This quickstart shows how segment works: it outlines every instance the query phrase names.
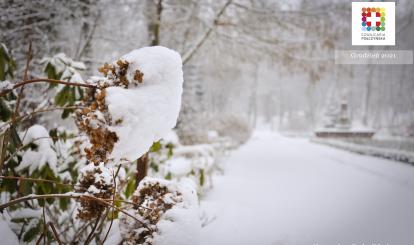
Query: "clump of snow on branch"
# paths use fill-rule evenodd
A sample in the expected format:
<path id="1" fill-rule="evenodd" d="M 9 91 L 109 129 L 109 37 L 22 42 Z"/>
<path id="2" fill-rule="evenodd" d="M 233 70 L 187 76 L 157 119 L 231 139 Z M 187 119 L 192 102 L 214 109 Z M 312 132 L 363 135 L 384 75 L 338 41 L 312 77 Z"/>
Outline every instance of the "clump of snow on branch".
<path id="1" fill-rule="evenodd" d="M 21 163 L 16 169 L 18 171 L 28 168 L 29 170 L 29 174 L 32 174 L 36 169 L 40 169 L 47 164 L 52 171 L 57 175 L 57 158 L 56 153 L 53 148 L 53 142 L 50 137 L 48 132 L 43 126 L 39 125 L 34 125 L 28 129 L 27 132 L 23 138 L 23 144 L 26 145 L 33 143 L 33 144 L 37 145 L 37 148 L 32 150 L 30 149 L 24 152 Z"/>
<path id="2" fill-rule="evenodd" d="M 142 49 L 134 50 L 121 58 L 129 62 L 129 68 L 126 74 L 127 78 L 132 80 L 136 75 L 135 71 L 138 70 L 143 73 L 143 83 L 134 88 L 126 89 L 119 87 L 111 87 L 107 89 L 106 101 L 108 109 L 113 121 L 123 121 L 118 125 L 110 126 L 110 130 L 116 133 L 119 138 L 114 147 L 111 157 L 115 159 L 119 159 L 124 158 L 130 160 L 134 160 L 138 158 L 147 151 L 153 142 L 160 140 L 162 136 L 167 134 L 176 124 L 181 104 L 182 85 L 183 81 L 182 63 L 180 55 L 176 52 L 170 49 L 163 47 L 147 47 Z"/>
<path id="3" fill-rule="evenodd" d="M 133 161 L 149 150 L 151 145 L 169 132 L 176 124 L 180 108 L 183 78 L 181 56 L 176 52 L 164 47 L 148 47 L 132 51 L 111 64 L 106 64 L 98 70 L 106 77 L 94 77 L 87 81 L 98 88 L 89 91 L 83 104 L 84 108 L 77 111 L 77 124 L 80 130 L 86 133 L 90 139 L 91 146 L 85 149 L 87 159 L 95 163 L 106 162 L 110 159 L 115 161 L 124 160 Z"/>
<path id="4" fill-rule="evenodd" d="M 132 202 L 136 203 L 127 211 L 135 216 L 140 222 L 126 215 L 122 214 L 120 218 L 120 231 L 125 244 L 143 244 L 162 245 L 166 244 L 173 245 L 189 245 L 198 244 L 199 235 L 201 228 L 199 216 L 197 195 L 194 187 L 194 183 L 190 180 L 186 179 L 179 182 L 175 182 L 146 177 L 139 185 L 132 198 Z"/>

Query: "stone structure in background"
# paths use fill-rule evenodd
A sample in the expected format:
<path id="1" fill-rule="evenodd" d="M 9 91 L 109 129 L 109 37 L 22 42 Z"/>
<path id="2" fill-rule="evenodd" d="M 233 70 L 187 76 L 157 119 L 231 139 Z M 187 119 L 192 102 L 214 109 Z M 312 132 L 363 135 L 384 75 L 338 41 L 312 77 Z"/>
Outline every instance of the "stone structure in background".
<path id="1" fill-rule="evenodd" d="M 374 134 L 374 130 L 367 128 L 360 128 L 352 127 L 352 122 L 350 116 L 349 105 L 346 96 L 343 96 L 339 104 L 335 102 L 335 97 L 330 97 L 323 121 L 323 128 L 318 129 L 314 131 L 316 136 L 322 138 L 371 138 Z"/>

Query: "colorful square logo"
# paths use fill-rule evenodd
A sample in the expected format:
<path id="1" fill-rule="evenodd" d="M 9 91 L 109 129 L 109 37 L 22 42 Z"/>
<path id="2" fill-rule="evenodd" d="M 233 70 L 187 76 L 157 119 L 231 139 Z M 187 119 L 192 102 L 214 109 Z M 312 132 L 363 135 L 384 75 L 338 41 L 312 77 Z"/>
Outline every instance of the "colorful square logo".
<path id="1" fill-rule="evenodd" d="M 362 31 L 385 31 L 386 15 L 386 9 L 385 8 L 373 7 L 364 7 L 361 9 L 362 23 Z"/>
<path id="2" fill-rule="evenodd" d="M 395 45 L 395 2 L 352 2 L 352 21 L 351 25 L 352 31 L 352 45 L 365 45 L 369 46 L 376 45 Z"/>

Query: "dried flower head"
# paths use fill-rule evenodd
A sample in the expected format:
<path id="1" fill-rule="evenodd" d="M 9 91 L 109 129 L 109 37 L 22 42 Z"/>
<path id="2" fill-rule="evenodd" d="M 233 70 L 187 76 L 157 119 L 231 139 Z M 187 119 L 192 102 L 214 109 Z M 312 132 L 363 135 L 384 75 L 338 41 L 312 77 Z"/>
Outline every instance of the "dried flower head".
<path id="1" fill-rule="evenodd" d="M 96 198 L 105 199 L 111 199 L 114 191 L 114 186 L 112 174 L 109 169 L 104 166 L 104 163 L 100 163 L 97 167 L 93 164 L 90 164 L 85 167 L 81 169 L 78 181 L 75 187 L 75 192 L 84 194 L 86 196 L 91 196 Z M 85 197 L 80 199 L 80 206 L 78 209 L 78 217 L 84 220 L 90 220 L 99 217 L 99 216 L 105 208 L 107 206 L 101 202 L 94 200 L 90 198 Z"/>
<path id="2" fill-rule="evenodd" d="M 130 211 L 132 213 L 141 220 L 148 224 L 151 224 L 154 229 L 150 230 L 138 222 L 125 215 L 121 215 L 120 221 L 121 223 L 121 234 L 124 239 L 125 244 L 152 244 L 153 232 L 156 231 L 156 226 L 162 216 L 167 210 L 171 209 L 174 205 L 183 201 L 183 198 L 181 193 L 168 187 L 165 183 L 158 181 L 144 179 L 135 192 L 132 197 L 132 202 L 136 205 L 133 205 Z"/>

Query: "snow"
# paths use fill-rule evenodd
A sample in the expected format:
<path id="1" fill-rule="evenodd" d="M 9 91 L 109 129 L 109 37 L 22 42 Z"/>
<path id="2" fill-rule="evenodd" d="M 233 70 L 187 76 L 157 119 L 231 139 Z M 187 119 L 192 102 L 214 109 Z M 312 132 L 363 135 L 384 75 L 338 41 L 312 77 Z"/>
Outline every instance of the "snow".
<path id="1" fill-rule="evenodd" d="M 94 173 L 94 182 L 99 184 L 101 187 L 102 185 L 111 186 L 113 183 L 113 179 L 111 170 L 105 166 L 103 162 L 102 162 L 97 166 L 96 166 L 92 163 L 90 163 L 81 169 L 80 168 L 79 175 L 80 175 L 79 179 L 81 179 L 88 175 L 88 173 Z M 88 189 L 88 193 L 93 194 L 99 193 L 101 190 L 92 184 Z"/>
<path id="2" fill-rule="evenodd" d="M 333 139 L 322 139 L 314 138 L 313 140 L 314 142 L 324 144 L 338 148 L 365 155 L 369 155 L 399 161 L 409 163 L 414 165 L 414 153 L 410 151 L 401 150 L 395 149 L 386 149 L 382 147 L 378 147 L 366 145 L 357 144 Z"/>
<path id="3" fill-rule="evenodd" d="M 8 90 L 13 88 L 13 85 L 10 81 L 6 80 L 5 81 L 1 81 L 0 86 L 0 91 L 4 90 Z"/>
<path id="4" fill-rule="evenodd" d="M 162 140 L 168 144 L 169 143 L 176 145 L 179 145 L 179 139 L 176 133 L 172 130 L 170 132 L 163 136 Z"/>
<path id="5" fill-rule="evenodd" d="M 0 220 L 0 226 L 1 242 L 2 244 L 13 245 L 18 245 L 19 243 L 16 235 L 10 228 L 7 222 L 1 219 Z"/>
<path id="6" fill-rule="evenodd" d="M 153 142 L 160 140 L 162 137 L 167 135 L 176 124 L 181 104 L 182 86 L 183 82 L 182 63 L 180 55 L 176 52 L 167 48 L 158 46 L 156 47 L 147 47 L 135 50 L 123 56 L 122 59 L 129 62 L 127 78 L 132 81 L 136 70 L 138 69 L 144 74 L 143 83 L 135 87 L 126 89 L 119 87 L 111 87 L 107 88 L 106 104 L 113 121 L 122 120 L 122 124 L 111 126 L 109 129 L 117 134 L 119 139 L 116 143 L 110 157 L 114 159 L 126 159 L 131 161 L 135 160 L 148 151 Z"/>
<path id="7" fill-rule="evenodd" d="M 60 78 L 62 80 L 67 80 L 71 82 L 74 82 L 83 83 L 84 81 L 81 76 L 79 72 L 79 70 L 85 70 L 86 66 L 81 62 L 75 61 L 68 57 L 63 53 L 59 53 L 54 56 L 50 58 L 44 58 L 41 62 L 41 63 L 48 64 L 52 65 L 54 67 L 56 74 L 62 74 Z M 59 86 L 62 87 L 64 86 Z"/>
<path id="8" fill-rule="evenodd" d="M 184 177 L 192 179 L 196 183 L 198 183 L 196 190 L 199 194 L 210 189 L 212 186 L 211 177 L 218 164 L 221 151 L 226 148 L 225 142 L 217 142 L 214 144 L 185 145 L 175 144 L 173 150 L 173 154 L 171 157 L 165 158 L 165 153 L 157 154 L 152 154 L 151 156 L 155 161 L 159 163 L 157 171 L 151 171 L 149 175 L 163 178 L 167 175 L 173 179 L 180 179 Z"/>
<path id="9" fill-rule="evenodd" d="M 11 213 L 10 216 L 14 219 L 31 218 L 40 218 L 42 214 L 42 210 L 40 209 L 22 208 L 17 210 L 16 210 Z"/>
<path id="10" fill-rule="evenodd" d="M 179 158 L 174 158 L 170 160 L 167 161 L 166 165 L 167 171 L 168 171 L 175 176 L 180 177 L 184 176 L 191 172 L 192 171 L 192 167 L 191 160 L 181 157 L 177 157 Z"/>
<path id="11" fill-rule="evenodd" d="M 121 234 L 119 228 L 119 219 L 114 219 L 113 222 L 110 232 L 109 231 L 108 237 L 105 243 L 106 244 L 110 245 L 115 244 L 121 244 L 122 240 Z M 101 234 L 101 240 L 103 240 L 105 234 Z M 104 229 L 102 230 L 106 230 L 108 229 Z"/>
<path id="12" fill-rule="evenodd" d="M 50 169 L 57 175 L 57 159 L 56 152 L 52 149 L 53 143 L 50 137 L 48 132 L 43 126 L 39 125 L 33 125 L 28 129 L 26 134 L 23 138 L 23 144 L 26 145 L 32 143 L 36 144 L 38 146 L 37 149 L 33 150 L 30 149 L 25 152 L 22 157 L 22 161 L 18 167 L 16 167 L 16 171 L 20 171 L 26 168 L 29 168 L 29 174 L 31 174 L 37 169 L 41 169 L 45 164 L 49 165 Z"/>
<path id="13" fill-rule="evenodd" d="M 164 213 L 157 225 L 158 230 L 153 239 L 155 245 L 190 245 L 199 244 L 201 225 L 199 217 L 198 200 L 197 194 L 195 190 L 195 184 L 189 179 L 182 179 L 177 185 L 177 189 L 183 196 L 183 201 L 178 203 Z"/>
<path id="14" fill-rule="evenodd" d="M 224 175 L 214 178 L 215 188 L 202 199 L 202 208 L 209 217 L 210 222 L 202 229 L 201 244 L 236 244 L 240 245 L 255 244 L 283 245 L 298 244 L 414 244 L 414 236 L 412 232 L 414 225 L 414 168 L 409 165 L 384 159 L 361 155 L 313 143 L 301 138 L 289 138 L 268 132 L 257 132 L 249 142 L 231 155 L 227 162 Z"/>
<path id="15" fill-rule="evenodd" d="M 201 225 L 199 214 L 199 207 L 197 193 L 195 189 L 196 185 L 192 180 L 185 178 L 178 181 L 172 181 L 150 177 L 146 177 L 140 182 L 139 186 L 133 196 L 140 197 L 140 191 L 144 188 L 151 186 L 155 186 L 166 187 L 168 191 L 161 197 L 164 203 L 172 204 L 171 208 L 165 210 L 165 212 L 161 211 L 161 215 L 156 224 L 151 227 L 156 231 L 152 233 L 152 237 L 145 240 L 154 245 L 192 245 L 199 244 Z M 120 223 L 120 231 L 123 238 L 127 241 L 126 243 L 135 241 L 136 237 L 143 232 L 147 231 L 147 228 L 137 225 L 135 220 L 125 215 L 121 214 Z M 154 200 L 147 197 L 140 207 L 154 208 Z M 133 215 L 140 220 L 144 217 L 130 209 L 126 211 Z"/>

